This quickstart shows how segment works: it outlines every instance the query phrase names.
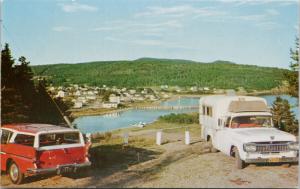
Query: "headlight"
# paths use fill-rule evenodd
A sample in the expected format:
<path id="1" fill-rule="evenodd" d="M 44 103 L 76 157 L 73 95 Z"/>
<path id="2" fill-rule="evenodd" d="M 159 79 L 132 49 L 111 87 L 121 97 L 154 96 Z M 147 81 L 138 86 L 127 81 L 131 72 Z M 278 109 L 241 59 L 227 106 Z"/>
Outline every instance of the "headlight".
<path id="1" fill-rule="evenodd" d="M 243 145 L 244 151 L 249 152 L 255 152 L 256 150 L 256 145 L 253 143 L 247 143 Z"/>
<path id="2" fill-rule="evenodd" d="M 299 143 L 297 142 L 291 142 L 288 144 L 288 148 L 291 150 L 296 150 L 294 151 L 299 150 Z"/>

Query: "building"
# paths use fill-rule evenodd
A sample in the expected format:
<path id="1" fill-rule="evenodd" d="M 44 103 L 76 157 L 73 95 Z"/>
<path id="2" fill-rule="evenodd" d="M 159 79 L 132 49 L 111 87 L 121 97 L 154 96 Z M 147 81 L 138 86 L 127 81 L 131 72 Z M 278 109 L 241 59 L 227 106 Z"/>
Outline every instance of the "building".
<path id="1" fill-rule="evenodd" d="M 78 101 L 77 100 L 74 104 L 73 108 L 82 108 L 83 104 L 82 102 Z"/>
<path id="2" fill-rule="evenodd" d="M 65 93 L 65 92 L 61 90 L 59 91 L 58 92 L 56 96 L 57 97 L 59 97 L 64 98 L 66 94 Z"/>
<path id="3" fill-rule="evenodd" d="M 120 96 L 116 96 L 115 94 L 111 94 L 109 97 L 109 102 L 114 103 L 115 103 L 119 104 L 120 102 Z"/>
<path id="4" fill-rule="evenodd" d="M 117 108 L 118 107 L 118 103 L 109 102 L 105 102 L 103 103 L 102 104 L 102 108 Z"/>

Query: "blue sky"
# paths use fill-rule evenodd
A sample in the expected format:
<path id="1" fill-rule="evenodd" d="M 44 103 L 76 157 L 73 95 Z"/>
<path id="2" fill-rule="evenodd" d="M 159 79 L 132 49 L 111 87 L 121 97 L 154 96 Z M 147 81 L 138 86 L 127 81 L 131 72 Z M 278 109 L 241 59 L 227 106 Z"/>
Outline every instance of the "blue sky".
<path id="1" fill-rule="evenodd" d="M 290 60 L 289 55 L 289 49 L 294 46 L 295 37 L 299 31 L 298 8 L 299 2 L 295 0 L 285 0 L 281 1 L 271 0 L 154 0 L 2 0 L 2 16 L 3 20 L 2 43 L 9 42 L 15 58 L 23 55 L 34 65 L 40 64 L 71 63 L 100 60 L 131 60 L 144 57 L 184 59 L 206 62 L 218 60 L 227 60 L 242 64 L 250 64 L 275 67 L 288 68 Z"/>

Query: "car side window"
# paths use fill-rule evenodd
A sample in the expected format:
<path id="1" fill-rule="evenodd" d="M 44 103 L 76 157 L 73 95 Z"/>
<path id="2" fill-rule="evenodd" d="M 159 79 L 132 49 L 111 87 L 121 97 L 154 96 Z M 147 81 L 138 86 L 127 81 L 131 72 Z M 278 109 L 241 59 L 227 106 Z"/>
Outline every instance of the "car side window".
<path id="1" fill-rule="evenodd" d="M 34 142 L 34 136 L 30 135 L 20 134 L 18 134 L 15 139 L 15 143 L 18 144 L 29 146 L 33 146 Z"/>
<path id="2" fill-rule="evenodd" d="M 13 133 L 12 131 L 4 130 L 6 129 L 1 129 L 1 144 L 7 144 L 9 141 Z"/>

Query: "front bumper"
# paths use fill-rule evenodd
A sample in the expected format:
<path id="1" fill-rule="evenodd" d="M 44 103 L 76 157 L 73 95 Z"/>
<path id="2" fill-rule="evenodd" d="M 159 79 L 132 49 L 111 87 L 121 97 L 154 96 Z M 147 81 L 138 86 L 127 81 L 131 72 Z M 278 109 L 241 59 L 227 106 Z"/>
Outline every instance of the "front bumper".
<path id="1" fill-rule="evenodd" d="M 298 157 L 283 157 L 279 158 L 263 158 L 249 159 L 245 159 L 245 163 L 289 163 L 298 162 Z"/>
<path id="2" fill-rule="evenodd" d="M 58 165 L 57 167 L 49 168 L 45 168 L 39 169 L 31 168 L 27 170 L 27 173 L 31 175 L 44 174 L 48 173 L 52 173 L 56 172 L 58 174 L 62 173 L 62 169 L 65 168 L 71 169 L 73 171 L 71 172 L 76 172 L 78 169 L 91 166 L 91 162 L 87 162 L 79 164 L 75 163 L 74 164 L 70 164 Z"/>

